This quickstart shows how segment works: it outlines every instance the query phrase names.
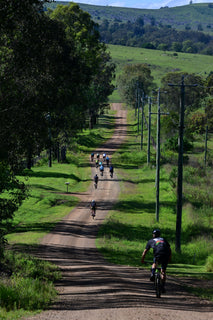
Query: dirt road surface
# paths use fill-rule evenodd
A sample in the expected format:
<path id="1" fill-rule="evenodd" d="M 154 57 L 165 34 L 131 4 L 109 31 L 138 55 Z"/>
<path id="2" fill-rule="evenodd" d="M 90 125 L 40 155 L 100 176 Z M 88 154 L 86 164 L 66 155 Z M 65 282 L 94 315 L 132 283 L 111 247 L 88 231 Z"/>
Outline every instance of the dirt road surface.
<path id="1" fill-rule="evenodd" d="M 56 285 L 59 292 L 58 300 L 45 312 L 26 319 L 51 320 L 61 319 L 68 320 L 156 320 L 208 320 L 213 319 L 213 304 L 204 300 L 199 299 L 185 292 L 177 279 L 168 277 L 167 292 L 159 300 L 155 297 L 152 284 L 149 280 L 149 274 L 147 270 L 124 266 L 113 265 L 105 261 L 96 249 L 95 240 L 98 228 L 116 201 L 120 191 L 119 182 L 116 175 L 111 179 L 107 170 L 100 179 L 97 190 L 92 184 L 86 193 L 78 194 L 81 200 L 80 204 L 63 220 L 59 223 L 55 229 L 42 240 L 40 254 L 42 258 L 52 261 L 60 267 L 63 277 Z M 113 153 L 126 138 L 126 112 L 120 104 L 114 104 L 113 108 L 117 110 L 115 131 L 113 137 L 104 146 L 97 150 L 101 155 L 104 151 L 111 156 Z M 90 216 L 88 204 L 94 198 L 98 204 L 97 216 L 94 221 Z M 92 178 L 97 169 L 92 165 Z"/>

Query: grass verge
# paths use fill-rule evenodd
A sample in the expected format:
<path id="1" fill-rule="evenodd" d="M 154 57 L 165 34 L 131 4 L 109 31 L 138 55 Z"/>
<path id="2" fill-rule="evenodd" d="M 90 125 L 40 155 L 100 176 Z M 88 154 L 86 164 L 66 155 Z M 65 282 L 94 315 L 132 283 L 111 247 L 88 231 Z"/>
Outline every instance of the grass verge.
<path id="1" fill-rule="evenodd" d="M 29 255 L 21 253 L 14 253 L 13 251 L 7 250 L 5 256 L 4 261 L 2 261 L 1 266 L 0 295 L 0 319 L 16 319 L 29 314 L 29 311 L 36 311 L 44 309 L 48 306 L 48 304 L 56 298 L 57 294 L 53 284 L 54 281 L 60 278 L 60 272 L 55 266 L 48 262 L 39 260 Z"/>
<path id="2" fill-rule="evenodd" d="M 188 165 L 184 165 L 184 199 L 182 219 L 181 254 L 175 251 L 176 217 L 176 191 L 174 181 L 171 177 L 171 173 L 175 165 L 166 163 L 164 158 L 164 164 L 161 164 L 160 177 L 160 220 L 156 223 L 155 212 L 156 200 L 155 177 L 156 172 L 155 167 L 155 150 L 152 148 L 151 163 L 148 167 L 146 163 L 146 141 L 142 151 L 140 149 L 140 137 L 137 136 L 137 128 L 132 110 L 129 116 L 129 125 L 128 140 L 122 147 L 113 157 L 113 162 L 117 168 L 119 168 L 118 172 L 121 183 L 121 192 L 119 200 L 105 222 L 100 228 L 97 241 L 97 245 L 100 251 L 107 259 L 113 263 L 141 267 L 140 261 L 142 252 L 147 242 L 152 236 L 152 230 L 157 227 L 161 229 L 163 236 L 167 238 L 171 245 L 173 254 L 171 263 L 168 268 L 168 274 L 180 277 L 187 276 L 204 279 L 213 280 L 212 264 L 209 258 L 213 255 L 213 228 L 212 223 L 213 215 L 211 202 L 213 203 L 210 195 L 204 198 L 206 191 L 206 186 L 212 185 L 211 178 L 212 170 L 209 166 L 201 176 L 201 171 L 193 169 Z M 195 192 L 195 185 L 194 180 L 199 187 L 199 192 Z M 148 253 L 147 260 L 152 260 L 152 253 Z M 189 174 L 192 170 L 193 174 Z M 210 266 L 208 269 L 208 262 Z"/>

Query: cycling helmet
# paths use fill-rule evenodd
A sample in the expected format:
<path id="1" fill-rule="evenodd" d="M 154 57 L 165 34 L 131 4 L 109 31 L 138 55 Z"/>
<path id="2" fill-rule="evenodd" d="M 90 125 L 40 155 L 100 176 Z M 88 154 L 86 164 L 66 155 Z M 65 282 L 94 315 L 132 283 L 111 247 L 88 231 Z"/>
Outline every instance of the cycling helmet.
<path id="1" fill-rule="evenodd" d="M 161 233 L 159 229 L 154 229 L 152 233 L 154 235 L 156 236 L 154 237 L 159 237 Z"/>
<path id="2" fill-rule="evenodd" d="M 92 203 L 96 202 L 94 201 L 96 200 L 92 200 Z"/>

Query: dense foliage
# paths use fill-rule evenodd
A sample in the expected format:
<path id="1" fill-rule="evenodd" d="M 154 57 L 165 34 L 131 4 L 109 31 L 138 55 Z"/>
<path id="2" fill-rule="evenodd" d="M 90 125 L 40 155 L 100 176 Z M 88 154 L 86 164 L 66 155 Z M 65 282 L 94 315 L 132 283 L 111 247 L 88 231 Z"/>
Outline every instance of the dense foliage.
<path id="1" fill-rule="evenodd" d="M 110 62 L 110 56 L 106 51 L 106 46 L 99 41 L 100 36 L 98 30 L 97 24 L 92 21 L 89 14 L 79 9 L 78 4 L 72 4 L 69 6 L 58 5 L 56 9 L 50 13 L 50 17 L 55 20 L 62 22 L 66 31 L 67 39 L 72 40 L 75 44 L 75 55 L 80 58 L 82 64 L 79 74 L 85 77 L 81 80 L 76 78 L 76 83 L 78 83 L 78 101 L 84 109 L 88 110 L 90 117 L 90 126 L 92 127 L 99 112 L 105 105 L 107 98 L 113 91 L 113 87 L 111 84 L 111 80 L 113 77 L 115 67 L 113 63 Z M 81 114 L 81 119 L 85 120 L 85 114 Z M 86 85 L 85 87 L 84 81 L 86 81 Z"/>
<path id="2" fill-rule="evenodd" d="M 150 24 L 145 24 L 143 17 L 139 17 L 135 22 L 110 22 L 106 19 L 101 23 L 99 28 L 102 40 L 106 43 L 120 45 L 139 47 L 151 49 L 167 50 L 172 51 L 192 53 L 198 53 L 212 55 L 213 53 L 213 37 L 200 31 L 184 30 L 186 31 L 179 31 L 175 29 L 170 25 L 155 24 L 155 19 L 151 19 Z"/>
<path id="3" fill-rule="evenodd" d="M 151 88 L 153 84 L 153 78 L 151 75 L 151 71 L 149 67 L 145 64 L 132 64 L 128 65 L 125 65 L 123 69 L 122 74 L 118 77 L 117 81 L 118 89 L 123 101 L 130 105 L 134 107 L 135 105 L 136 95 L 136 91 L 141 91 L 140 94 L 145 96 L 149 93 Z"/>

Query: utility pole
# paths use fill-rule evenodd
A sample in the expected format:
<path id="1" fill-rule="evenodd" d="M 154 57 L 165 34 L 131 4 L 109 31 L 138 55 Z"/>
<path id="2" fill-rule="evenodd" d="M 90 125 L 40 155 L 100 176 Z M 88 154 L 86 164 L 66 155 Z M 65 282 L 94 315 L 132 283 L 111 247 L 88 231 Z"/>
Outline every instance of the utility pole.
<path id="1" fill-rule="evenodd" d="M 47 113 L 46 118 L 48 122 L 48 128 L 49 144 L 49 150 L 48 165 L 50 167 L 52 167 L 52 142 L 51 127 L 51 116 L 49 111 L 48 114 Z"/>
<path id="2" fill-rule="evenodd" d="M 158 103 L 157 122 L 157 134 L 156 157 L 156 179 L 155 183 L 156 189 L 156 221 L 159 222 L 159 196 L 160 190 L 159 186 L 160 176 L 160 115 L 162 114 L 167 115 L 170 113 L 161 113 L 160 108 L 160 87 L 158 90 L 158 97 L 157 99 Z M 155 113 L 150 113 L 153 114 L 157 114 Z"/>
<path id="3" fill-rule="evenodd" d="M 151 97 L 148 97 L 148 104 L 149 108 L 148 113 L 148 136 L 147 151 L 147 165 L 149 165 L 150 161 L 150 147 L 151 131 L 151 103 L 152 105 Z"/>
<path id="4" fill-rule="evenodd" d="M 181 236 L 182 214 L 182 195 L 183 173 L 183 146 L 184 124 L 184 117 L 185 107 L 184 102 L 185 104 L 185 88 L 186 86 L 184 82 L 184 76 L 182 76 L 181 85 L 167 84 L 170 86 L 179 86 L 181 89 L 180 113 L 179 118 L 179 130 L 178 151 L 178 172 L 177 193 L 177 207 L 176 228 L 176 252 L 181 252 Z M 193 87 L 197 86 L 196 84 L 194 85 L 186 85 Z"/>
<path id="5" fill-rule="evenodd" d="M 135 97 L 135 119 L 137 114 L 138 99 L 138 81 L 136 81 Z"/>
<path id="6" fill-rule="evenodd" d="M 204 162 L 206 168 L 206 164 L 207 152 L 207 148 L 208 134 L 208 126 L 206 126 L 205 141 L 205 147 Z"/>
<path id="7" fill-rule="evenodd" d="M 156 221 L 159 222 L 159 187 L 160 169 L 160 89 L 159 87 L 158 94 L 158 104 L 157 121 L 157 145 L 156 162 Z"/>
<path id="8" fill-rule="evenodd" d="M 140 91 L 138 86 L 137 89 L 137 101 L 138 115 L 138 122 L 137 131 L 139 135 L 139 124 L 140 120 L 139 122 L 140 108 Z"/>
<path id="9" fill-rule="evenodd" d="M 143 148 L 143 132 L 144 118 L 144 92 L 142 91 L 141 101 L 142 103 L 142 108 L 141 123 L 141 151 Z"/>

